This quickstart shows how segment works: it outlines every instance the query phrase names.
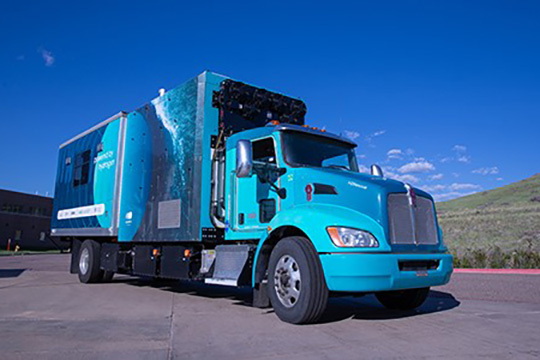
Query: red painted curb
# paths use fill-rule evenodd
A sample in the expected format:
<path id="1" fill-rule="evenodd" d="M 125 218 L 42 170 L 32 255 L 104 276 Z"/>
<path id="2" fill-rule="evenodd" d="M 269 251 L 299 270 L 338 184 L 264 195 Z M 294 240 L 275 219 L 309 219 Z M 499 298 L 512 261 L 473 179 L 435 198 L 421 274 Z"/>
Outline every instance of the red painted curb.
<path id="1" fill-rule="evenodd" d="M 466 273 L 487 274 L 509 274 L 532 275 L 540 275 L 540 269 L 474 269 L 458 268 L 453 270 L 456 273 Z"/>

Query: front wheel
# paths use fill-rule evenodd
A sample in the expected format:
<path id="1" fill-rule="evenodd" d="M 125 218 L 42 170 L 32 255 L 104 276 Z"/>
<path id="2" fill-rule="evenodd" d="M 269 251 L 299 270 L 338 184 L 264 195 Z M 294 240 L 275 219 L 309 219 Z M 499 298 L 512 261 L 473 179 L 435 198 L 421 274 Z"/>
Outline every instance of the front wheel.
<path id="1" fill-rule="evenodd" d="M 390 309 L 409 310 L 414 309 L 422 305 L 426 299 L 428 295 L 430 288 L 411 289 L 393 291 L 381 292 L 376 294 L 377 299 L 387 308 Z"/>
<path id="2" fill-rule="evenodd" d="M 317 254 L 310 241 L 303 237 L 289 237 L 280 241 L 273 250 L 270 257 L 268 272 L 269 282 L 268 290 L 270 301 L 278 317 L 285 322 L 296 324 L 309 323 L 317 321 L 326 309 L 328 298 L 328 289 L 325 282 L 322 267 Z"/>

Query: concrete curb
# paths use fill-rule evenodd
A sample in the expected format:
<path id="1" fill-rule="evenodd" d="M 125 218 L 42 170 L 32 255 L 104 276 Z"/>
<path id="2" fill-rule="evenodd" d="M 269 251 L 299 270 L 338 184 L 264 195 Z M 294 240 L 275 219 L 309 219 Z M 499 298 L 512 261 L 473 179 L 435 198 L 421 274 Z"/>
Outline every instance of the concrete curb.
<path id="1" fill-rule="evenodd" d="M 484 274 L 508 274 L 531 275 L 540 275 L 540 269 L 474 269 L 458 268 L 454 269 L 454 273 L 463 273 Z"/>

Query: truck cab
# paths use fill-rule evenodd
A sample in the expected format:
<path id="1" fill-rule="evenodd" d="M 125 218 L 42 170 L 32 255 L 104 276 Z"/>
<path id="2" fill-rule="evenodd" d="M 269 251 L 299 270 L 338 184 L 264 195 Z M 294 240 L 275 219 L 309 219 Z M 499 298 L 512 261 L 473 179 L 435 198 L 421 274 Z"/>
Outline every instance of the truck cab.
<path id="1" fill-rule="evenodd" d="M 433 199 L 429 194 L 402 182 L 386 178 L 381 174 L 372 175 L 359 172 L 355 152 L 356 144 L 345 138 L 315 128 L 272 122 L 267 126 L 242 132 L 227 139 L 227 158 L 225 184 L 227 204 L 225 241 L 234 241 L 252 238 L 260 238 L 255 261 L 257 268 L 266 270 L 253 272 L 254 286 L 266 286 L 272 303 L 282 304 L 286 309 L 284 317 L 288 321 L 296 319 L 290 310 L 299 299 L 303 286 L 310 281 L 311 273 L 302 280 L 300 261 L 293 256 L 294 242 L 305 240 L 305 247 L 312 251 L 320 264 L 322 277 L 320 287 L 339 293 L 363 293 L 378 292 L 380 300 L 390 307 L 407 308 L 419 306 L 425 298 L 427 288 L 448 283 L 452 269 L 452 259 L 442 241 L 442 232 L 438 226 Z M 275 246 L 284 238 L 293 239 L 281 259 L 272 256 Z"/>

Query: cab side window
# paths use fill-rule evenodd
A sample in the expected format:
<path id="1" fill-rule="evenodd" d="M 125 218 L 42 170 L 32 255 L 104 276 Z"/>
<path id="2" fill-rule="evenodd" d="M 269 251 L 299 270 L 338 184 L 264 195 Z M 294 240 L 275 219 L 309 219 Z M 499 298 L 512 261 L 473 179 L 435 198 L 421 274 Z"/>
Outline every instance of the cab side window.
<path id="1" fill-rule="evenodd" d="M 256 162 L 276 164 L 276 155 L 274 143 L 273 138 L 265 138 L 265 139 L 253 141 L 252 144 L 252 151 L 253 161 Z"/>

